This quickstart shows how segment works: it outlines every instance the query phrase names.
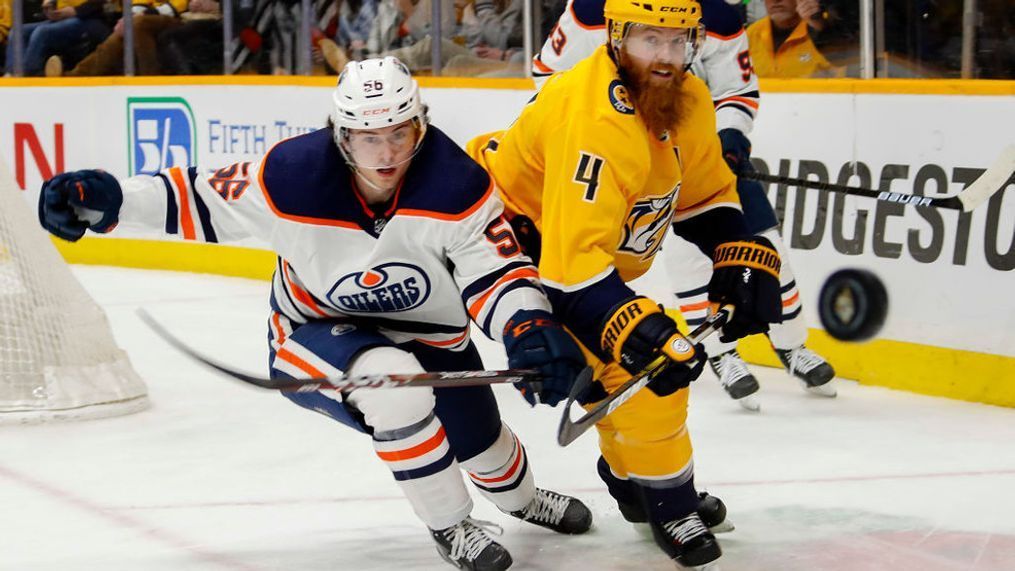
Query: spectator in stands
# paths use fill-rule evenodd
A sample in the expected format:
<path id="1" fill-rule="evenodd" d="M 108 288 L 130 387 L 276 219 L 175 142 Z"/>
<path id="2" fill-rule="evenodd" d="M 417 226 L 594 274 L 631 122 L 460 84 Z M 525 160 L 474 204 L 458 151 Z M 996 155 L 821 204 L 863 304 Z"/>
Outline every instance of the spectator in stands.
<path id="1" fill-rule="evenodd" d="M 768 15 L 751 24 L 747 30 L 752 61 L 757 74 L 762 77 L 780 77 L 785 78 L 827 76 L 836 75 L 836 70 L 816 47 L 811 35 L 822 31 L 825 26 L 822 8 L 818 0 L 764 0 Z"/>
<path id="2" fill-rule="evenodd" d="M 344 64 L 350 60 L 359 61 L 367 57 L 367 48 L 370 35 L 378 16 L 380 0 L 337 0 L 338 6 L 332 20 L 328 21 L 323 31 L 329 36 L 321 39 L 317 45 L 324 60 L 336 74 L 344 68 Z M 334 34 L 327 33 L 334 28 Z"/>
<path id="3" fill-rule="evenodd" d="M 223 30 L 220 3 L 216 0 L 191 0 L 187 11 L 181 14 L 181 25 L 165 29 L 158 37 L 158 59 L 164 75 L 203 75 L 223 73 Z"/>
<path id="4" fill-rule="evenodd" d="M 188 9 L 188 0 L 135 0 L 132 6 L 136 71 L 137 75 L 157 75 L 161 73 L 157 49 L 157 39 L 160 33 L 183 24 L 179 15 Z M 45 65 L 46 76 L 96 76 L 119 75 L 123 73 L 124 48 L 123 29 L 125 24 L 122 17 L 116 24 L 111 35 L 95 49 L 96 50 L 70 70 L 65 72 L 62 58 L 55 56 L 49 58 Z M 195 0 L 191 3 L 196 5 L 195 10 L 218 10 L 217 3 L 206 0 Z"/>
<path id="5" fill-rule="evenodd" d="M 366 56 L 367 41 L 373 21 L 377 17 L 379 0 L 343 0 L 340 7 L 339 18 L 338 38 L 339 42 L 347 51 L 353 60 L 363 60 Z"/>
<path id="6" fill-rule="evenodd" d="M 109 35 L 109 29 L 103 18 L 103 5 L 106 0 L 47 0 L 42 5 L 45 20 L 23 24 L 22 30 L 24 74 L 28 76 L 41 75 L 47 58 L 54 55 L 60 55 L 82 50 L 89 50 Z M 13 49 L 8 45 L 5 69 L 9 72 L 13 71 Z M 5 0 L 9 7 L 11 0 Z"/>
<path id="7" fill-rule="evenodd" d="M 442 0 L 441 57 L 445 72 L 452 75 L 521 75 L 524 71 L 522 44 L 522 0 L 457 0 L 448 8 L 448 0 Z M 391 18 L 385 14 L 385 7 L 394 0 L 382 0 L 368 50 L 373 50 L 385 45 L 391 46 L 382 54 L 397 57 L 415 72 L 432 68 L 432 41 L 429 32 L 429 22 L 418 16 L 423 13 L 423 5 L 413 6 L 410 0 L 396 0 L 400 18 Z M 445 14 L 455 15 L 456 9 L 462 12 L 461 25 L 447 24 Z M 409 44 L 399 48 L 398 43 Z"/>
<path id="8" fill-rule="evenodd" d="M 12 0 L 0 0 L 0 62 L 5 62 L 5 51 L 10 30 L 12 26 Z M 6 68 L 0 68 L 0 73 L 4 72 Z"/>

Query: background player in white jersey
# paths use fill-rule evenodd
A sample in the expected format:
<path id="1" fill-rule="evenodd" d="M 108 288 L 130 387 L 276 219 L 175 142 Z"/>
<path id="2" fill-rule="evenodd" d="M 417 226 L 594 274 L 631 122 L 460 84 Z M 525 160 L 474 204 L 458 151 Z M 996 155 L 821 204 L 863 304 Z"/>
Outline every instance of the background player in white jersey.
<path id="1" fill-rule="evenodd" d="M 61 174 L 43 184 L 39 219 L 52 234 L 75 241 L 89 229 L 108 233 L 118 222 L 208 242 L 254 237 L 267 241 L 278 254 L 269 319 L 269 363 L 273 377 L 300 377 L 481 369 L 483 364 L 468 334 L 471 320 L 493 339 L 504 342 L 510 366 L 538 368 L 544 375 L 540 390 L 526 397 L 554 404 L 564 397 L 585 361 L 578 346 L 552 317 L 535 269 L 519 248 L 488 175 L 442 132 L 430 126 L 416 84 L 402 63 L 392 57 L 349 63 L 338 80 L 328 128 L 278 143 L 261 160 L 212 171 L 172 168 L 156 176 L 140 176 L 121 181 L 98 169 Z M 535 487 L 523 446 L 501 419 L 490 387 L 441 389 L 413 388 L 283 393 L 293 401 L 371 435 L 377 455 L 389 467 L 418 516 L 428 526 L 442 556 L 457 567 L 487 571 L 506 569 L 512 564 L 510 554 L 487 534 L 490 525 L 470 518 L 472 503 L 459 469 L 464 469 L 481 493 L 507 514 L 564 533 L 584 533 L 591 525 L 591 512 L 578 500 Z"/>
<path id="2" fill-rule="evenodd" d="M 699 0 L 706 34 L 699 55 L 690 70 L 706 82 L 715 105 L 717 130 L 722 144 L 724 157 L 735 174 L 751 168 L 749 135 L 759 104 L 758 82 L 751 63 L 747 37 L 738 11 L 723 0 Z M 806 347 L 807 328 L 801 312 L 802 303 L 788 259 L 788 251 L 779 234 L 777 217 L 760 183 L 738 178 L 737 187 L 749 232 L 767 237 L 776 247 L 783 261 L 781 276 L 783 323 L 771 325 L 768 335 L 773 347 L 787 370 L 798 378 L 809 391 L 828 396 L 836 396 L 831 383 L 835 371 L 823 358 Z M 607 38 L 603 8 L 605 0 L 568 0 L 565 9 L 533 63 L 533 75 L 538 87 L 553 73 L 569 69 L 604 44 Z M 707 287 L 712 267 L 710 255 L 703 255 L 693 244 L 671 235 L 662 250 L 681 312 L 692 329 L 706 319 L 708 310 Z M 761 406 L 752 395 L 759 390 L 758 383 L 737 351 L 735 342 L 726 343 L 713 336 L 704 342 L 711 366 L 727 393 L 745 408 L 756 410 Z"/>

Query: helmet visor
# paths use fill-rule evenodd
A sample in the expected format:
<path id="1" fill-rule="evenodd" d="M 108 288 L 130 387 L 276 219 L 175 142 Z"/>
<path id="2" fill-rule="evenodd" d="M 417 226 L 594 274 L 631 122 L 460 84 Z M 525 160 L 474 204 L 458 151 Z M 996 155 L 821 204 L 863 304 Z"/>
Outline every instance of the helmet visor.
<path id="1" fill-rule="evenodd" d="M 347 159 L 353 166 L 363 169 L 383 169 L 396 167 L 410 161 L 418 151 L 423 133 L 417 121 L 412 120 L 393 127 L 378 129 L 346 129 L 344 149 L 347 154 Z"/>
<path id="2" fill-rule="evenodd" d="M 694 52 L 694 30 L 687 28 L 667 28 L 634 23 L 629 25 L 622 41 L 622 47 L 631 57 L 645 61 L 660 61 L 680 67 L 690 62 Z"/>

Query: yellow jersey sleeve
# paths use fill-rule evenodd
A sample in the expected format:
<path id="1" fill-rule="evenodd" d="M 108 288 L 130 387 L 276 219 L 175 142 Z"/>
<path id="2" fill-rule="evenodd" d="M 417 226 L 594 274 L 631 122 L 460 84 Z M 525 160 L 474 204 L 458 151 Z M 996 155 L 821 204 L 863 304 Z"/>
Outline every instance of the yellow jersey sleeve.
<path id="1" fill-rule="evenodd" d="M 674 220 L 678 222 L 718 207 L 729 207 L 741 210 L 740 202 L 736 187 L 736 178 L 723 158 L 720 140 L 716 132 L 715 114 L 710 94 L 704 83 L 697 78 L 690 77 L 686 80 L 688 97 L 688 113 L 677 131 L 674 142 L 678 152 L 683 177 Z"/>

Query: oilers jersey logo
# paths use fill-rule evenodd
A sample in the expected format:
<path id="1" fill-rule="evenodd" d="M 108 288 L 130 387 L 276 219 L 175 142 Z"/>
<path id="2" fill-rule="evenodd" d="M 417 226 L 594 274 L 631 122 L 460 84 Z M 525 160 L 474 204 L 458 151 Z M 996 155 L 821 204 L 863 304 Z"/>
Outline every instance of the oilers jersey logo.
<path id="1" fill-rule="evenodd" d="M 328 294 L 328 300 L 343 312 L 354 313 L 399 312 L 413 309 L 422 305 L 430 295 L 431 286 L 429 278 L 421 268 L 407 263 L 389 262 L 367 270 L 348 274 L 340 278 Z"/>
<path id="2" fill-rule="evenodd" d="M 632 208 L 624 224 L 623 235 L 618 251 L 641 256 L 646 260 L 654 255 L 662 243 L 675 211 L 674 204 L 679 193 L 680 183 L 672 191 L 664 196 L 648 197 L 636 202 Z"/>
<path id="3" fill-rule="evenodd" d="M 609 86 L 609 97 L 612 107 L 617 111 L 623 114 L 634 114 L 635 110 L 633 104 L 631 103 L 627 88 L 620 80 L 613 80 Z"/>

